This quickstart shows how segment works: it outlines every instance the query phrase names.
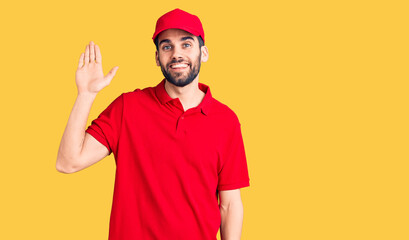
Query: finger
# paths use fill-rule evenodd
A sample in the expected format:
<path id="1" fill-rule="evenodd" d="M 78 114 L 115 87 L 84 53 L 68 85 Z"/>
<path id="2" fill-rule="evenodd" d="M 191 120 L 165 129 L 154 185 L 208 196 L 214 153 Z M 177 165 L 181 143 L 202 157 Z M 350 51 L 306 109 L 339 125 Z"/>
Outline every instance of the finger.
<path id="1" fill-rule="evenodd" d="M 95 48 L 94 50 L 95 45 L 92 40 L 91 42 L 90 40 L 90 62 L 95 62 Z"/>
<path id="2" fill-rule="evenodd" d="M 85 59 L 84 57 L 85 64 L 86 66 L 89 62 L 89 45 L 87 45 L 85 51 Z"/>
<path id="3" fill-rule="evenodd" d="M 81 53 L 79 60 L 78 68 L 81 68 L 83 66 L 84 62 L 84 53 Z"/>
<path id="4" fill-rule="evenodd" d="M 115 75 L 119 67 L 117 66 L 113 68 L 112 68 L 106 76 L 104 77 L 105 79 L 108 83 L 109 84 Z"/>
<path id="5" fill-rule="evenodd" d="M 95 46 L 96 62 L 98 63 L 102 63 L 102 58 L 99 46 L 97 45 L 95 45 Z"/>

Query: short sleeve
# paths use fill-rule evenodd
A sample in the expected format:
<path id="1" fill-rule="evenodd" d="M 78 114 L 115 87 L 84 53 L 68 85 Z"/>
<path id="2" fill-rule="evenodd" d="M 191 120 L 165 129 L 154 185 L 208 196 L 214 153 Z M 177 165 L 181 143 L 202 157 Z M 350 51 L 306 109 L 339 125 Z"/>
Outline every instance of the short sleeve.
<path id="1" fill-rule="evenodd" d="M 233 130 L 229 135 L 226 142 L 226 146 L 220 156 L 221 166 L 218 176 L 218 190 L 231 190 L 250 186 L 249 181 L 249 177 L 247 163 L 244 146 L 241 130 L 241 126 L 238 121 L 234 126 Z"/>
<path id="2" fill-rule="evenodd" d="M 99 118 L 94 119 L 86 131 L 107 148 L 110 155 L 112 152 L 116 153 L 117 151 L 118 142 L 121 126 L 123 113 L 124 97 L 122 93 L 121 95 L 114 100 L 98 117 Z"/>

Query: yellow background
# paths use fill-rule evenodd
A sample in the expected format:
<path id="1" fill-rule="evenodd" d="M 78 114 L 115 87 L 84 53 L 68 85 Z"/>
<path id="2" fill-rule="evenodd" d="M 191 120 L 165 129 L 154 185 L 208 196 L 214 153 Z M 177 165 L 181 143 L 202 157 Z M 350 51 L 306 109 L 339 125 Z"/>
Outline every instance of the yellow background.
<path id="1" fill-rule="evenodd" d="M 1 123 L 1 158 L 0 239 L 107 239 L 114 181 L 115 165 L 112 155 L 92 166 L 74 174 L 63 174 L 56 171 L 55 164 L 59 144 L 76 96 L 75 73 L 79 56 L 91 39 L 100 46 L 105 74 L 114 66 L 119 66 L 117 74 L 109 86 L 98 94 L 91 111 L 88 124 L 121 93 L 155 85 L 163 78 L 154 60 L 154 45 L 151 40 L 156 20 L 162 14 L 177 7 L 199 16 L 203 23 L 210 60 L 201 66 L 200 81 L 209 85 L 214 97 L 234 109 L 241 122 L 248 163 L 251 187 L 241 189 L 244 211 L 242 239 L 312 240 L 353 239 L 409 239 L 408 155 L 408 55 L 408 5 L 403 1 L 154 1 L 147 3 L 140 1 L 25 1 L 3 2 L 0 9 Z"/>

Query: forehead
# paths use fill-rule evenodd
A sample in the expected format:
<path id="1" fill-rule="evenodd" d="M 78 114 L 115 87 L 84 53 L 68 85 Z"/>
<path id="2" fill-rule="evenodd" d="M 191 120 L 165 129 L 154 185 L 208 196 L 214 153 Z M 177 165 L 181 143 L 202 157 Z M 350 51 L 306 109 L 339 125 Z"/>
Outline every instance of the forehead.
<path id="1" fill-rule="evenodd" d="M 184 37 L 188 36 L 192 37 L 196 42 L 196 36 L 186 31 L 179 29 L 167 29 L 159 34 L 158 37 L 158 41 L 160 44 L 161 40 L 167 39 L 172 41 L 176 41 L 179 40 Z"/>

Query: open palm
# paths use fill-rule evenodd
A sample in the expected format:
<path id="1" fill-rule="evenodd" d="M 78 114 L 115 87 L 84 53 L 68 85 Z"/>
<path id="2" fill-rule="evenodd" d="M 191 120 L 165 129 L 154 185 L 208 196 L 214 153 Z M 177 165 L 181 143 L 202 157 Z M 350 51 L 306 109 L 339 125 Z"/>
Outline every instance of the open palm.
<path id="1" fill-rule="evenodd" d="M 76 73 L 76 82 L 78 90 L 78 93 L 93 93 L 95 94 L 102 90 L 104 87 L 108 86 L 115 75 L 118 67 L 112 68 L 108 74 L 104 77 L 102 66 L 102 59 L 100 50 L 98 45 L 95 45 L 91 40 L 90 43 L 86 46 L 85 53 L 82 53 L 80 57 L 78 67 Z"/>

